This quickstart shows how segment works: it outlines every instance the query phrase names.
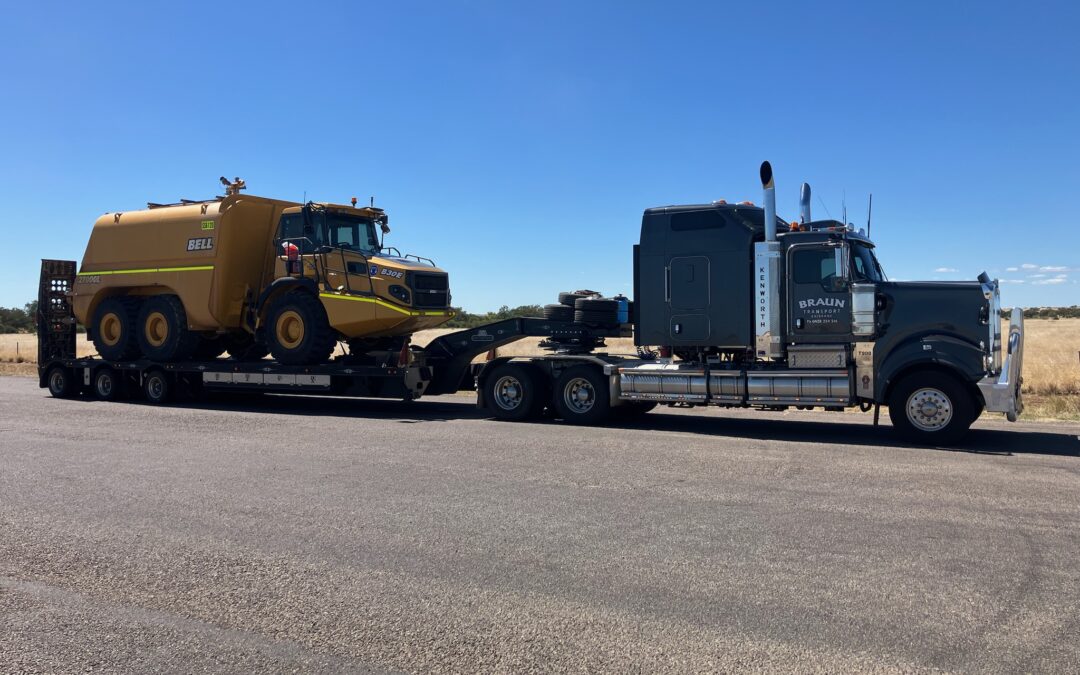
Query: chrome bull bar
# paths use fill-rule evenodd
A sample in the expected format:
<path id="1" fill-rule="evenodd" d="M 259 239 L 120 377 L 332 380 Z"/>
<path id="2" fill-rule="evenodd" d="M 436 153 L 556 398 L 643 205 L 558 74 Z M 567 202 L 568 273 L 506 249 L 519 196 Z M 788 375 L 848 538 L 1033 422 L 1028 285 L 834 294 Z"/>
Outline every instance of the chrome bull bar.
<path id="1" fill-rule="evenodd" d="M 1024 409 L 1021 393 L 1024 340 L 1024 323 L 1022 308 L 1013 308 L 1011 316 L 1007 342 L 1007 351 L 1000 373 L 986 376 L 977 383 L 985 402 L 987 411 L 1004 413 L 1009 421 L 1016 421 Z"/>

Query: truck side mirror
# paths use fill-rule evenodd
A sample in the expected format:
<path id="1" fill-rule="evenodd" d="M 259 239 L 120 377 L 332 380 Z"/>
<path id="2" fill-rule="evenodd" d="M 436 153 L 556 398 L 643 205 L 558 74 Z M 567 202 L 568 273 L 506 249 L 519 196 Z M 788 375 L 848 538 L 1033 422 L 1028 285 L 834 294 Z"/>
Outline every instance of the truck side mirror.
<path id="1" fill-rule="evenodd" d="M 846 290 L 850 282 L 850 248 L 845 244 L 840 244 L 834 249 L 836 274 L 833 278 L 832 291 L 837 292 Z"/>

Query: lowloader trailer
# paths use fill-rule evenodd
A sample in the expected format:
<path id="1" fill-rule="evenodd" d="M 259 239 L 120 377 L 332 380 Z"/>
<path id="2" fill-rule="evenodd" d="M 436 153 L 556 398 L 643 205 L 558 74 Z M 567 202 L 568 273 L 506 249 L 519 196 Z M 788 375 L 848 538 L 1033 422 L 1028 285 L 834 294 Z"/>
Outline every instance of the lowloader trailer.
<path id="1" fill-rule="evenodd" d="M 895 282 L 887 280 L 868 237 L 844 222 L 810 219 L 810 187 L 803 183 L 799 221 L 787 223 L 776 216 L 772 169 L 767 161 L 760 167 L 765 207 L 724 202 L 646 209 L 639 244 L 634 247 L 634 299 L 630 302 L 566 293 L 539 318 L 516 318 L 446 334 L 420 349 L 409 345 L 342 356 L 321 364 L 291 365 L 269 360 L 206 359 L 173 362 L 76 358 L 72 290 L 76 276 L 75 262 L 43 260 L 39 304 L 39 382 L 58 398 L 85 393 L 107 400 L 138 388 L 151 403 L 164 403 L 176 394 L 219 390 L 411 399 L 475 388 L 478 405 L 499 419 L 520 421 L 549 416 L 580 425 L 643 414 L 658 405 L 743 407 L 763 410 L 873 408 L 887 406 L 895 432 L 915 442 L 942 445 L 958 442 L 982 412 L 999 412 L 1014 422 L 1023 409 L 1021 392 L 1024 333 L 1022 309 L 1013 308 L 1007 334 L 1001 334 L 999 284 L 984 273 L 972 282 Z M 473 364 L 482 353 L 528 336 L 543 337 L 548 354 L 528 357 L 504 357 Z M 606 354 L 604 338 L 634 336 L 637 355 Z"/>

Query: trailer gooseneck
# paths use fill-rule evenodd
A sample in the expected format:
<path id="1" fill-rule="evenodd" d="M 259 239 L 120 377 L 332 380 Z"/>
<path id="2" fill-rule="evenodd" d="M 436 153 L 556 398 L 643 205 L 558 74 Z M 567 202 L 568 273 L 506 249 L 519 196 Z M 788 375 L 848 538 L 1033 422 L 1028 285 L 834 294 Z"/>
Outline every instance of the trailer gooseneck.
<path id="1" fill-rule="evenodd" d="M 800 221 L 789 224 L 776 216 L 772 168 L 766 161 L 760 169 L 766 208 L 725 202 L 646 209 L 642 219 L 640 243 L 634 247 L 634 300 L 617 321 L 605 318 L 613 301 L 563 294 L 571 308 L 554 306 L 547 318 L 516 318 L 446 334 L 420 349 L 403 340 L 364 345 L 349 355 L 323 363 L 291 365 L 277 361 L 210 358 L 179 360 L 76 358 L 72 293 L 76 277 L 75 262 L 43 260 L 39 298 L 39 369 L 41 385 L 60 398 L 84 392 L 106 400 L 138 388 L 150 402 L 163 403 L 180 391 L 195 395 L 204 390 L 236 390 L 410 399 L 476 388 L 480 405 L 502 420 L 527 420 L 546 414 L 575 424 L 599 423 L 613 415 L 641 414 L 660 404 L 763 408 L 873 408 L 886 404 L 896 432 L 921 443 L 946 444 L 959 440 L 982 411 L 1003 413 L 1013 422 L 1024 409 L 1020 393 L 1024 335 L 1022 311 L 1014 308 L 1006 336 L 1001 332 L 999 285 L 984 274 L 972 282 L 890 282 L 885 276 L 870 240 L 847 223 L 810 220 L 809 186 L 803 185 Z M 477 355 L 522 338 L 543 336 L 550 353 L 531 357 L 504 357 L 473 365 Z M 634 336 L 639 356 L 618 356 L 602 352 L 605 338 Z"/>

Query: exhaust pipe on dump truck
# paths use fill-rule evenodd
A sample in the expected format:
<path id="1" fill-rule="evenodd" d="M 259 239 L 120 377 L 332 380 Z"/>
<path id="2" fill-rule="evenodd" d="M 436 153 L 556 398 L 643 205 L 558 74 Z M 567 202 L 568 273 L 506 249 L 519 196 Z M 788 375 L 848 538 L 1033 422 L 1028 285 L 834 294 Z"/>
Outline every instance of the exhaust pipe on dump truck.
<path id="1" fill-rule="evenodd" d="M 801 187 L 800 194 L 800 224 L 804 225 L 811 222 L 811 189 L 808 183 L 804 182 Z"/>
<path id="2" fill-rule="evenodd" d="M 780 270 L 780 245 L 777 239 L 777 231 L 774 178 L 770 162 L 764 161 L 760 169 L 760 176 L 764 193 L 764 241 L 754 243 L 755 259 L 755 350 L 757 358 L 778 359 L 784 356 L 780 320 L 779 292 Z"/>

